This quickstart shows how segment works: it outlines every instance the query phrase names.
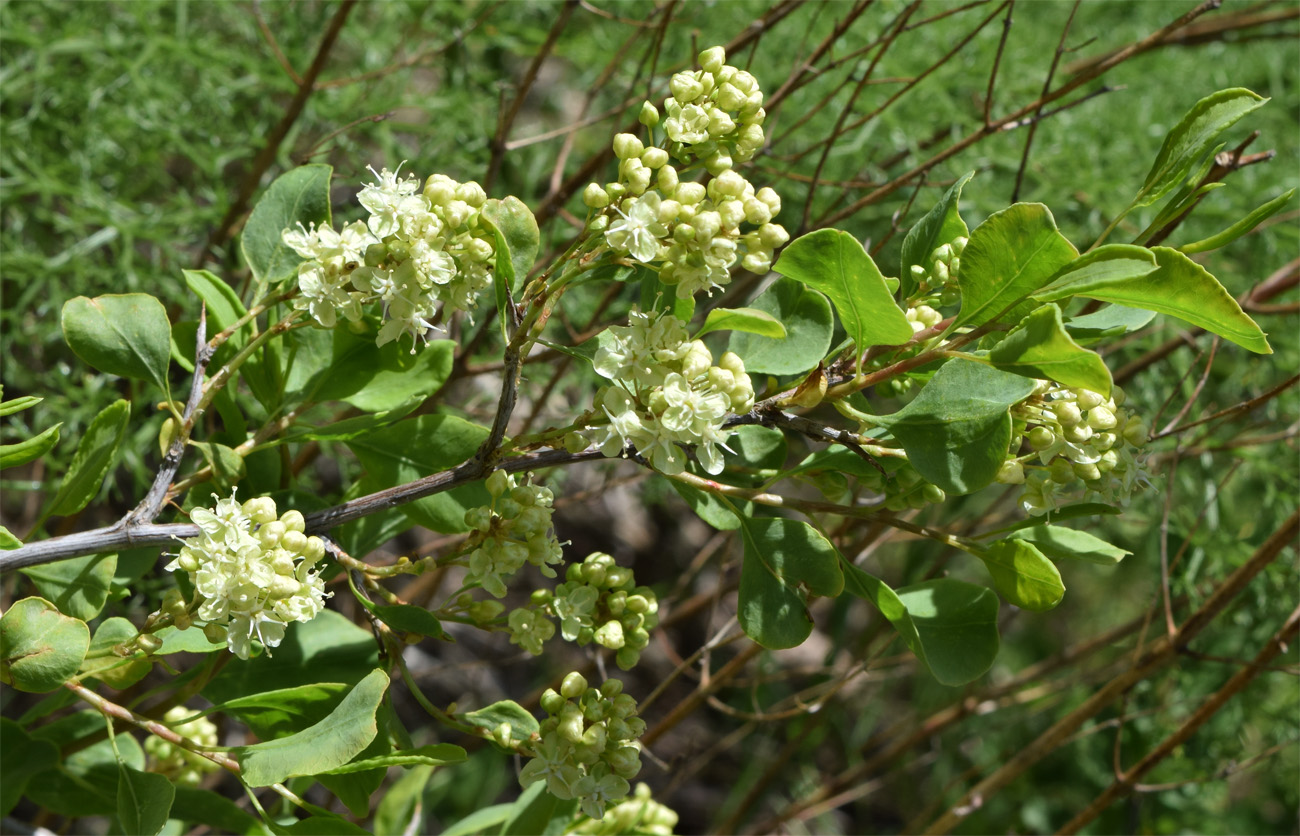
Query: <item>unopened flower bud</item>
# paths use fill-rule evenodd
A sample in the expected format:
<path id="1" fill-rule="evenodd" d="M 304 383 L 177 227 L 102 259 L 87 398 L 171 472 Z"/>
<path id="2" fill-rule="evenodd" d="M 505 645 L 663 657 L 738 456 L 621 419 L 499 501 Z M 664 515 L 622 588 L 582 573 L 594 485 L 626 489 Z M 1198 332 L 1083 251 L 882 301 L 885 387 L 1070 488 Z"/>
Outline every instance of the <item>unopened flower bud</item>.
<path id="1" fill-rule="evenodd" d="M 724 46 L 713 46 L 701 52 L 698 56 L 698 61 L 704 71 L 712 74 L 716 74 L 722 71 L 726 58 Z"/>
<path id="2" fill-rule="evenodd" d="M 665 165 L 659 168 L 656 177 L 656 184 L 659 190 L 665 194 L 673 194 L 677 188 L 679 183 L 679 178 L 676 169 L 669 165 Z"/>
<path id="3" fill-rule="evenodd" d="M 610 203 L 609 195 L 598 184 L 593 182 L 587 185 L 583 193 L 582 198 L 585 205 L 590 208 L 599 209 L 606 207 Z"/>
<path id="4" fill-rule="evenodd" d="M 1095 430 L 1108 430 L 1113 429 L 1116 425 L 1116 418 L 1113 412 L 1103 406 L 1097 406 L 1088 410 L 1087 422 L 1089 427 Z"/>
<path id="5" fill-rule="evenodd" d="M 1062 484 L 1068 483 L 1074 480 L 1075 475 L 1072 463 L 1067 459 L 1063 457 L 1058 457 L 1053 459 L 1049 467 L 1050 478 L 1055 482 Z"/>
<path id="6" fill-rule="evenodd" d="M 588 686 L 587 680 L 580 673 L 575 671 L 566 675 L 562 682 L 560 690 L 561 695 L 568 699 L 573 699 L 579 697 L 587 690 Z"/>
<path id="7" fill-rule="evenodd" d="M 510 487 L 510 480 L 508 475 L 502 470 L 496 470 L 486 479 L 486 487 L 489 492 L 494 498 L 502 496 Z"/>
<path id="8" fill-rule="evenodd" d="M 650 169 L 658 169 L 669 162 L 669 157 L 668 152 L 660 148 L 654 147 L 649 147 L 644 150 L 640 157 L 642 164 Z"/>
<path id="9" fill-rule="evenodd" d="M 658 124 L 660 117 L 658 110 L 651 102 L 645 101 L 642 105 L 638 117 L 639 122 L 646 127 L 653 127 Z"/>
<path id="10" fill-rule="evenodd" d="M 1012 459 L 1003 462 L 996 476 L 996 481 L 1003 484 L 1023 484 L 1025 480 L 1025 476 L 1022 463 L 1016 460 Z"/>
<path id="11" fill-rule="evenodd" d="M 136 638 L 135 643 L 140 650 L 147 654 L 152 654 L 157 652 L 163 646 L 163 640 L 155 635 L 151 634 L 141 634 Z"/>
<path id="12" fill-rule="evenodd" d="M 1038 451 L 1046 450 L 1056 443 L 1056 438 L 1054 433 L 1047 427 L 1039 426 L 1030 431 L 1028 438 L 1031 449 Z"/>
<path id="13" fill-rule="evenodd" d="M 1105 400 L 1100 394 L 1086 389 L 1075 389 L 1076 402 L 1081 410 L 1091 410 L 1103 404 Z"/>
<path id="14" fill-rule="evenodd" d="M 284 525 L 287 530 L 301 532 L 305 532 L 305 519 L 302 513 L 295 509 L 286 512 L 281 516 L 280 521 Z"/>
<path id="15" fill-rule="evenodd" d="M 1078 406 L 1074 402 L 1063 400 L 1059 400 L 1051 405 L 1051 411 L 1063 427 L 1068 427 L 1080 423 L 1082 417 Z"/>
<path id="16" fill-rule="evenodd" d="M 287 531 L 287 526 L 281 521 L 276 521 L 264 524 L 257 530 L 257 536 L 261 545 L 266 549 L 271 549 L 276 548 Z"/>
<path id="17" fill-rule="evenodd" d="M 277 511 L 275 503 L 270 497 L 263 496 L 250 499 L 243 504 L 243 509 L 253 523 L 258 524 L 269 523 L 277 518 Z"/>
<path id="18" fill-rule="evenodd" d="M 627 160 L 640 157 L 645 149 L 641 140 L 633 134 L 621 133 L 615 136 L 613 140 L 613 149 L 617 157 L 621 160 Z"/>
<path id="19" fill-rule="evenodd" d="M 674 99 L 683 105 L 692 103 L 704 93 L 704 85 L 694 72 L 679 72 L 670 79 L 670 90 Z"/>
<path id="20" fill-rule="evenodd" d="M 683 182 L 678 184 L 674 194 L 675 199 L 685 206 L 692 206 L 701 202 L 707 196 L 706 187 L 702 184 L 694 182 Z"/>

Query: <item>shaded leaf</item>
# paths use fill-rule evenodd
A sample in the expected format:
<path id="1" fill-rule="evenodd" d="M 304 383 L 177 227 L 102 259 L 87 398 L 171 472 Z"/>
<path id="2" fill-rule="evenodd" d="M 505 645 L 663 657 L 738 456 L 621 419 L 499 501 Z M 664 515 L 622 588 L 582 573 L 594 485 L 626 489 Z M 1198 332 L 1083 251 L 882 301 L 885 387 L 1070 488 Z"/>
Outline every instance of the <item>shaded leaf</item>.
<path id="1" fill-rule="evenodd" d="M 1058 230 L 1050 211 L 1043 204 L 1018 203 L 991 216 L 972 232 L 962 254 L 958 280 L 962 295 L 961 310 L 953 324 L 973 327 L 1006 317 L 1009 309 L 1011 320 L 1020 318 L 1016 309 L 1025 298 L 1042 287 L 1059 270 L 1077 257 L 1077 250 Z"/>
<path id="2" fill-rule="evenodd" d="M 1058 606 L 1064 595 L 1065 589 L 1059 573 L 1054 564 L 1032 544 L 1021 539 L 1004 539 L 992 543 L 981 557 L 989 571 L 999 592 L 1008 603 L 1036 612 L 1043 612 Z"/>
<path id="3" fill-rule="evenodd" d="M 57 765 L 59 761 L 59 748 L 52 743 L 35 739 L 29 736 L 19 724 L 8 718 L 0 718 L 0 737 L 4 744 L 4 757 L 0 759 L 0 817 L 8 816 L 23 795 L 29 779 L 34 775 Z"/>
<path id="4" fill-rule="evenodd" d="M 27 568 L 20 571 L 32 580 L 43 597 L 53 603 L 62 613 L 87 622 L 98 615 L 106 602 L 116 568 L 117 554 L 106 554 L 74 558 Z"/>
<path id="5" fill-rule="evenodd" d="M 0 469 L 21 466 L 37 459 L 44 455 L 58 443 L 62 421 L 29 438 L 17 443 L 0 445 Z"/>
<path id="6" fill-rule="evenodd" d="M 1109 398 L 1112 385 L 1111 373 L 1099 355 L 1080 346 L 1068 335 L 1063 323 L 1060 308 L 1054 304 L 1047 304 L 1029 315 L 999 343 L 990 350 L 988 357 L 997 367 L 1033 378 L 1046 378 L 1071 387 L 1082 387 Z"/>
<path id="7" fill-rule="evenodd" d="M 95 369 L 110 374 L 155 382 L 164 392 L 168 391 L 167 372 L 171 348 L 170 324 L 164 307 L 158 299 L 147 294 L 134 293 L 122 295 L 104 295 L 92 299 L 80 296 L 65 302 L 62 311 L 62 327 L 65 339 L 76 355 Z"/>
<path id="8" fill-rule="evenodd" d="M 510 736 L 512 740 L 526 741 L 533 733 L 539 733 L 541 727 L 535 717 L 516 702 L 509 700 L 499 701 L 480 709 L 463 714 L 462 718 L 472 725 L 482 727 L 493 733 L 502 723 L 510 725 Z"/>
<path id="9" fill-rule="evenodd" d="M 784 325 L 787 336 L 781 340 L 738 332 L 730 336 L 728 348 L 742 358 L 748 373 L 788 375 L 805 373 L 817 366 L 829 350 L 834 326 L 830 303 L 822 294 L 792 279 L 783 277 L 779 279 L 751 303 L 751 307 L 770 314 Z"/>
<path id="10" fill-rule="evenodd" d="M 838 596 L 845 586 L 838 555 L 829 541 L 805 522 L 780 518 L 756 518 L 742 517 L 740 529 L 745 553 L 739 586 L 738 618 L 745 633 L 764 647 L 774 649 L 794 647 L 802 643 L 812 631 L 812 620 L 807 608 L 808 594 L 830 597 Z"/>
<path id="11" fill-rule="evenodd" d="M 130 415 L 130 404 L 124 400 L 118 400 L 104 409 L 94 418 L 79 442 L 74 456 L 46 515 L 68 515 L 78 512 L 88 504 L 98 492 L 108 471 L 114 463 L 119 445 L 125 435 Z"/>
<path id="12" fill-rule="evenodd" d="M 561 800 L 546 790 L 546 781 L 538 781 L 527 788 L 511 806 L 510 812 L 499 832 L 503 836 L 557 836 L 566 832 L 566 826 L 570 823 L 579 805 L 578 799 Z"/>
<path id="13" fill-rule="evenodd" d="M 211 791 L 176 786 L 172 809 L 173 817 L 186 822 L 206 825 L 220 832 L 240 834 L 247 836 L 261 836 L 269 832 L 261 820 L 241 808 L 228 799 Z"/>
<path id="14" fill-rule="evenodd" d="M 688 505 L 705 523 L 718 530 L 736 530 L 740 525 L 740 521 L 729 505 L 713 494 L 700 490 L 675 480 L 669 480 L 669 483 Z M 752 513 L 752 503 L 745 502 L 740 508 L 741 512 L 747 514 Z"/>
<path id="15" fill-rule="evenodd" d="M 160 774 L 140 771 L 122 764 L 117 790 L 117 816 L 125 833 L 143 836 L 154 836 L 161 831 L 169 817 L 176 789 L 167 778 Z"/>
<path id="16" fill-rule="evenodd" d="M 1105 306 L 1095 313 L 1073 318 L 1065 323 L 1065 329 L 1080 345 L 1090 345 L 1103 339 L 1119 336 L 1139 330 L 1147 325 L 1155 316 L 1155 312 L 1114 304 Z"/>
<path id="17" fill-rule="evenodd" d="M 345 329 L 337 329 L 333 342 L 334 359 L 303 390 L 309 399 L 322 402 L 332 400 L 344 401 L 366 412 L 381 412 L 395 409 L 413 400 L 421 401 L 439 390 L 451 372 L 455 344 L 449 340 L 434 340 L 413 352 L 398 340 L 376 347 L 374 340 L 347 333 Z"/>
<path id="18" fill-rule="evenodd" d="M 262 740 L 276 739 L 296 733 L 324 720 L 338 705 L 349 690 L 346 684 L 334 682 L 321 682 L 288 688 L 269 690 L 213 705 L 211 711 L 219 711 L 231 714 L 247 725 Z"/>

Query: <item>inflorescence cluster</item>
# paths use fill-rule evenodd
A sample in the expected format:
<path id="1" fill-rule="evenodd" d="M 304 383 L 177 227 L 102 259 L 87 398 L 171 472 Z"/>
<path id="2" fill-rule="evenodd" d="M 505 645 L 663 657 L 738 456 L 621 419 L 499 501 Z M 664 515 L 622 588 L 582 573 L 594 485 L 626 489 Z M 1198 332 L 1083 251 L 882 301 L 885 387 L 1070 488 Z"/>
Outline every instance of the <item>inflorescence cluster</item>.
<path id="1" fill-rule="evenodd" d="M 197 787 L 205 774 L 218 770 L 218 764 L 161 737 L 151 735 L 144 740 L 144 748 L 150 759 L 150 771 L 165 776 L 181 787 Z M 219 745 L 218 728 L 207 717 L 195 716 L 194 710 L 181 706 L 174 706 L 165 713 L 162 722 L 178 734 L 200 747 L 214 748 Z M 193 721 L 179 722 L 193 715 Z"/>
<path id="2" fill-rule="evenodd" d="M 505 578 L 511 576 L 528 563 L 536 565 L 546 577 L 557 577 L 552 565 L 563 561 L 561 544 L 556 537 L 552 523 L 553 493 L 549 488 L 527 484 L 517 484 L 514 476 L 497 469 L 487 478 L 486 486 L 493 499 L 490 506 L 474 508 L 466 512 L 465 521 L 472 531 L 466 545 L 471 549 L 467 558 L 470 581 L 480 585 L 497 599 L 506 595 Z"/>

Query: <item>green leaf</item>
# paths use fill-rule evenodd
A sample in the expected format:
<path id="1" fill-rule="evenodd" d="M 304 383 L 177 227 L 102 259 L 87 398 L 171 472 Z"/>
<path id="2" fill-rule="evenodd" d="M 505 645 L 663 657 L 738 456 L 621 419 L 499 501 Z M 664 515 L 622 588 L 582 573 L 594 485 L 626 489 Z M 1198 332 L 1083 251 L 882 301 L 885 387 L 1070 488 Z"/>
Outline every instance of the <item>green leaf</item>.
<path id="1" fill-rule="evenodd" d="M 323 811 L 324 815 L 313 815 L 298 821 L 290 826 L 271 824 L 272 830 L 278 836 L 370 836 L 370 832 L 354 824 L 339 816 Z"/>
<path id="2" fill-rule="evenodd" d="M 723 475 L 723 481 L 744 486 L 755 487 L 767 481 L 784 467 L 788 452 L 788 443 L 783 432 L 775 428 L 756 425 L 742 425 L 735 428 L 735 433 L 728 441 L 728 446 L 734 451 L 734 455 L 727 455 L 727 469 Z"/>
<path id="3" fill-rule="evenodd" d="M 32 580 L 43 597 L 53 603 L 62 613 L 87 622 L 97 616 L 105 605 L 116 569 L 117 554 L 103 554 L 69 559 L 22 569 L 22 573 Z"/>
<path id="4" fill-rule="evenodd" d="M 1251 232 L 1263 221 L 1280 211 L 1298 191 L 1293 188 L 1257 208 L 1221 232 L 1202 240 L 1179 247 L 1178 251 L 1189 255 L 1213 250 L 1221 247 Z"/>
<path id="5" fill-rule="evenodd" d="M 45 516 L 74 514 L 85 507 L 99 491 L 105 477 L 115 460 L 118 447 L 125 435 L 130 414 L 130 404 L 124 400 L 118 400 L 106 408 L 95 417 L 79 442 L 71 463 Z"/>
<path id="6" fill-rule="evenodd" d="M 773 339 L 784 339 L 786 335 L 785 326 L 770 313 L 754 308 L 717 308 L 709 312 L 703 325 L 694 337 L 698 338 L 713 331 L 734 331 L 755 334 Z"/>
<path id="7" fill-rule="evenodd" d="M 77 672 L 88 650 L 90 639 L 89 629 L 85 622 L 62 614 L 52 603 L 37 597 L 28 597 L 13 604 L 0 620 L 0 681 L 22 691 L 47 692 L 59 687 Z"/>
<path id="8" fill-rule="evenodd" d="M 10 532 L 7 528 L 0 526 L 0 550 L 12 550 L 21 547 L 22 543 L 19 539 Z"/>
<path id="9" fill-rule="evenodd" d="M 446 635 L 439 620 L 424 607 L 405 605 L 385 605 L 375 606 L 373 611 L 375 615 L 392 629 L 418 635 L 444 639 Z"/>
<path id="10" fill-rule="evenodd" d="M 415 766 L 396 779 L 383 794 L 376 808 L 373 826 L 374 833 L 416 833 L 418 826 L 418 818 L 422 812 L 424 791 L 435 768 L 431 766 Z"/>
<path id="11" fill-rule="evenodd" d="M 823 229 L 804 235 L 786 246 L 772 269 L 826 294 L 833 303 L 848 334 L 853 339 L 858 355 L 875 345 L 899 345 L 909 341 L 913 333 L 910 324 L 895 302 L 877 266 L 855 237 L 841 230 Z"/>
<path id="12" fill-rule="evenodd" d="M 538 781 L 527 788 L 511 806 L 510 813 L 499 832 L 503 836 L 557 836 L 566 832 L 579 804 L 577 799 L 561 800 L 547 791 L 545 781 Z"/>
<path id="13" fill-rule="evenodd" d="M 1004 539 L 992 543 L 981 557 L 989 571 L 999 592 L 1008 603 L 1035 612 L 1044 612 L 1058 606 L 1064 595 L 1065 589 L 1059 573 L 1054 564 L 1032 544 L 1021 539 Z"/>
<path id="14" fill-rule="evenodd" d="M 119 763 L 140 771 L 145 767 L 144 752 L 135 738 L 124 734 L 117 737 L 117 752 L 107 739 L 68 755 L 60 767 L 34 775 L 28 785 L 26 796 L 39 806 L 64 816 L 112 815 L 116 813 L 118 786 L 121 777 Z M 96 712 L 92 719 L 100 731 L 104 728 L 103 717 Z"/>
<path id="15" fill-rule="evenodd" d="M 718 530 L 737 530 L 740 525 L 740 520 L 728 504 L 713 494 L 700 490 L 675 480 L 669 480 L 669 483 L 688 505 L 705 523 Z M 752 503 L 746 502 L 739 507 L 742 514 L 752 514 Z"/>
<path id="16" fill-rule="evenodd" d="M 1073 296 L 1080 296 L 1169 314 L 1218 335 L 1255 353 L 1269 355 L 1272 351 L 1264 334 L 1212 274 L 1178 250 L 1154 246 L 1151 250 L 1159 265 L 1157 270 L 1136 278 L 1087 280 L 1056 282 L 1035 297 L 1043 301 L 1053 301 Z"/>
<path id="17" fill-rule="evenodd" d="M 804 373 L 816 367 L 829 350 L 834 326 L 830 304 L 825 296 L 795 280 L 783 277 L 779 279 L 753 301 L 752 308 L 770 314 L 784 325 L 787 333 L 783 340 L 737 332 L 730 336 L 728 348 L 744 360 L 747 372 L 754 374 L 792 375 Z"/>
<path id="18" fill-rule="evenodd" d="M 500 200 L 492 199 L 486 202 L 480 212 L 480 219 L 486 222 L 494 235 L 496 247 L 496 274 L 507 281 L 512 290 L 517 292 L 533 266 L 540 246 L 540 234 L 536 219 L 526 205 L 516 197 L 510 196 Z"/>
<path id="19" fill-rule="evenodd" d="M 503 825 L 514 812 L 514 803 L 494 805 L 476 810 L 457 822 L 442 831 L 442 836 L 480 836 L 491 831 L 496 833 L 499 825 Z"/>
<path id="20" fill-rule="evenodd" d="M 154 836 L 160 832 L 168 820 L 175 795 L 175 788 L 167 778 L 160 774 L 139 771 L 121 763 L 117 794 L 117 816 L 125 833 L 143 836 Z"/>
<path id="21" fill-rule="evenodd" d="M 215 643 L 210 642 L 202 630 L 195 628 L 180 630 L 173 626 L 169 626 L 157 631 L 155 635 L 164 642 L 155 655 L 167 655 L 180 652 L 199 653 L 213 652 L 226 649 L 227 645 L 224 641 Z"/>
<path id="22" fill-rule="evenodd" d="M 962 295 L 961 311 L 953 324 L 974 327 L 1002 318 L 1020 319 L 1023 314 L 1016 309 L 1025 298 L 1042 287 L 1059 270 L 1078 256 L 1077 250 L 1058 230 L 1050 211 L 1043 204 L 1019 203 L 991 216 L 971 233 L 968 243 L 962 254 L 958 280 Z"/>
<path id="23" fill-rule="evenodd" d="M 977 362 L 958 358 L 949 361 L 940 368 L 912 402 L 893 415 L 874 417 L 875 422 L 888 428 L 904 448 L 911 463 L 921 475 L 951 494 L 968 494 L 991 483 L 1006 457 L 1011 437 L 1009 407 L 1032 394 L 1034 382 L 1024 377 L 994 369 Z"/>
<path id="24" fill-rule="evenodd" d="M 212 791 L 176 786 L 172 810 L 172 817 L 185 822 L 206 825 L 216 831 L 251 836 L 263 836 L 269 832 L 260 820 L 224 797 Z"/>
<path id="25" fill-rule="evenodd" d="M 384 768 L 396 766 L 435 766 L 462 762 L 467 759 L 467 754 L 462 747 L 444 743 L 423 746 L 415 749 L 396 751 L 388 755 L 356 761 L 325 771 L 319 774 L 348 774 L 378 768 Z"/>
<path id="26" fill-rule="evenodd" d="M 97 370 L 110 374 L 155 382 L 164 392 L 169 391 L 167 373 L 170 357 L 170 324 L 162 303 L 152 295 L 135 293 L 122 295 L 104 295 L 92 299 L 80 296 L 65 302 L 62 311 L 62 327 L 65 339 L 76 355 Z"/>
<path id="27" fill-rule="evenodd" d="M 1055 559 L 1074 559 L 1104 565 L 1116 565 L 1132 552 L 1117 547 L 1086 532 L 1048 524 L 1041 524 L 1018 531 L 1014 538 L 1030 543 L 1046 556 Z"/>
<path id="28" fill-rule="evenodd" d="M 1119 305 L 1107 305 L 1100 310 L 1092 314 L 1072 318 L 1065 323 L 1065 330 L 1081 345 L 1093 344 L 1103 339 L 1116 337 L 1139 330 L 1147 325 L 1155 316 L 1155 312 Z"/>
<path id="29" fill-rule="evenodd" d="M 23 396 L 11 400 L 0 402 L 0 417 L 4 417 L 28 409 L 42 402 L 45 398 L 34 396 Z"/>
<path id="30" fill-rule="evenodd" d="M 420 405 L 423 399 L 417 396 L 392 409 L 353 417 L 331 423 L 319 428 L 304 428 L 293 431 L 286 436 L 287 441 L 315 440 L 320 441 L 346 441 L 393 424 L 407 415 Z"/>
<path id="31" fill-rule="evenodd" d="M 262 740 L 278 739 L 304 730 L 324 720 L 339 704 L 349 689 L 346 684 L 335 682 L 321 682 L 257 693 L 216 704 L 209 711 L 219 711 L 231 714 L 247 725 Z"/>
<path id="32" fill-rule="evenodd" d="M 493 732 L 503 723 L 510 725 L 510 736 L 512 740 L 527 741 L 532 734 L 540 732 L 540 726 L 535 717 L 516 702 L 509 700 L 499 701 L 480 709 L 462 714 L 463 719 L 471 725 L 481 727 Z"/>
<path id="33" fill-rule="evenodd" d="M 985 587 L 950 579 L 937 579 L 895 591 L 882 581 L 845 560 L 842 564 L 845 574 L 846 591 L 873 603 L 900 634 L 909 648 L 941 684 L 952 686 L 962 685 L 983 675 L 995 661 L 1000 643 L 997 620 L 999 606 L 997 596 Z"/>
<path id="34" fill-rule="evenodd" d="M 17 443 L 0 445 L 0 469 L 21 466 L 39 458 L 55 446 L 59 440 L 62 422 L 50 427 L 36 435 Z"/>
<path id="35" fill-rule="evenodd" d="M 1194 166 L 1211 150 L 1220 135 L 1244 116 L 1264 104 L 1268 100 L 1242 87 L 1219 91 L 1198 101 L 1168 134 L 1144 183 L 1131 208 L 1150 205 L 1180 185 Z"/>
<path id="36" fill-rule="evenodd" d="M 391 425 L 345 442 L 365 467 L 368 476 L 383 485 L 399 485 L 455 467 L 470 458 L 487 436 L 488 429 L 453 416 L 426 414 Z M 443 533 L 452 533 L 465 530 L 463 515 L 469 506 L 459 501 L 462 497 L 476 502 L 487 494 L 476 484 L 472 492 L 456 491 L 436 494 L 406 506 L 405 510 L 412 519 Z"/>
<path id="37" fill-rule="evenodd" d="M 1071 338 L 1064 327 L 1060 307 L 1050 303 L 1036 310 L 1027 317 L 988 353 L 988 359 L 1001 369 L 1034 378 L 1047 378 L 1071 387 L 1083 387 L 1109 398 L 1113 381 L 1109 370 L 1099 355 L 1080 346 Z"/>
<path id="38" fill-rule="evenodd" d="M 744 633 L 768 649 L 790 648 L 801 644 L 811 632 L 813 624 L 806 603 L 808 594 L 834 598 L 843 591 L 844 583 L 837 551 L 826 538 L 805 522 L 781 518 L 757 518 L 741 517 L 741 529 L 745 552 L 739 587 L 738 617 Z"/>
<path id="39" fill-rule="evenodd" d="M 121 617 L 112 617 L 103 620 L 95 629 L 86 657 L 80 669 L 80 673 L 92 675 L 114 689 L 120 690 L 134 684 L 145 677 L 152 668 L 151 662 L 142 658 L 121 658 L 112 652 L 113 647 L 134 638 L 139 632 L 130 621 Z"/>
<path id="40" fill-rule="evenodd" d="M 244 478 L 247 472 L 244 458 L 232 448 L 218 443 L 191 441 L 191 445 L 198 449 L 212 470 L 213 476 L 213 483 L 220 493 L 229 495 L 231 487 Z"/>
<path id="41" fill-rule="evenodd" d="M 59 748 L 52 743 L 35 739 L 29 736 L 19 724 L 8 718 L 0 718 L 0 737 L 4 743 L 4 757 L 0 759 L 0 817 L 7 817 L 19 801 L 31 777 L 38 773 L 56 766 L 59 761 Z"/>
<path id="42" fill-rule="evenodd" d="M 960 237 L 968 237 L 968 228 L 960 216 L 958 204 L 962 188 L 975 175 L 970 171 L 949 188 L 940 200 L 907 234 L 903 242 L 901 252 L 900 277 L 901 297 L 907 299 L 915 293 L 918 285 L 911 272 L 911 266 L 918 265 L 929 271 L 935 263 L 932 254 L 935 249 Z"/>
<path id="43" fill-rule="evenodd" d="M 378 731 L 375 713 L 389 684 L 388 674 L 378 668 L 360 681 L 328 717 L 302 732 L 274 740 L 233 749 L 240 763 L 242 780 L 251 787 L 269 786 L 296 775 L 313 775 L 333 769 L 348 762 L 371 743 Z"/>
<path id="44" fill-rule="evenodd" d="M 233 288 L 219 277 L 206 270 L 183 270 L 182 274 L 187 287 L 199 297 L 206 306 L 206 332 L 209 339 L 231 326 L 247 313 L 246 309 Z M 242 326 L 228 341 L 229 350 L 242 345 L 251 337 L 253 326 L 251 322 Z"/>
<path id="45" fill-rule="evenodd" d="M 1127 244 L 1108 244 L 1083 254 L 1060 269 L 1041 292 L 1033 294 L 1038 297 L 1058 286 L 1126 281 L 1146 276 L 1159 268 L 1155 255 L 1148 248 Z"/>
<path id="46" fill-rule="evenodd" d="M 397 340 L 378 348 L 373 340 L 352 335 L 344 329 L 336 329 L 333 342 L 334 360 L 308 384 L 307 395 L 312 400 L 321 402 L 333 400 L 344 401 L 366 412 L 381 412 L 395 409 L 413 400 L 423 400 L 439 390 L 451 372 L 455 345 L 451 340 L 435 340 L 413 352 Z"/>
<path id="47" fill-rule="evenodd" d="M 255 297 L 260 296 L 266 286 L 293 275 L 302 259 L 282 241 L 282 232 L 301 223 L 305 229 L 313 224 L 328 225 L 331 217 L 329 187 L 332 168 L 326 165 L 305 165 L 285 172 L 271 184 L 251 212 L 240 237 L 241 251 L 257 282 Z"/>
<path id="48" fill-rule="evenodd" d="M 1035 517 L 1025 519 L 979 534 L 977 539 L 984 539 L 1035 526 L 1047 521 L 1061 521 L 1078 518 L 1089 518 L 1103 516 L 1117 516 L 1123 513 L 1121 509 L 1105 503 L 1095 502 L 1082 502 L 1057 508 L 1050 511 L 1041 518 Z"/>

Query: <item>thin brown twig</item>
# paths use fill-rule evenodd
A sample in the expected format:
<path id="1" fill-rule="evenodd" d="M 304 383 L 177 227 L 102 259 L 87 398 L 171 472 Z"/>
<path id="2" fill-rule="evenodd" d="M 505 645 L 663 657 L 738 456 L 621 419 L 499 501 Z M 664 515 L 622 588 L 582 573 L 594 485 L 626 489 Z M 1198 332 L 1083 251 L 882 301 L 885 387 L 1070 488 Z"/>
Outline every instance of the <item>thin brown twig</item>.
<path id="1" fill-rule="evenodd" d="M 1075 0 L 1063 28 L 1039 97 L 1040 101 L 1045 99 L 1051 88 L 1061 57 L 1066 52 L 1065 42 L 1071 29 L 1074 17 L 1082 0 Z M 1011 197 L 1011 203 L 1018 202 L 1024 175 L 1028 162 L 1030 152 L 1039 122 L 1038 118 L 1041 114 L 1041 107 L 1034 112 L 1034 121 L 1029 125 Z M 986 111 L 984 124 L 988 124 L 988 115 Z"/>

